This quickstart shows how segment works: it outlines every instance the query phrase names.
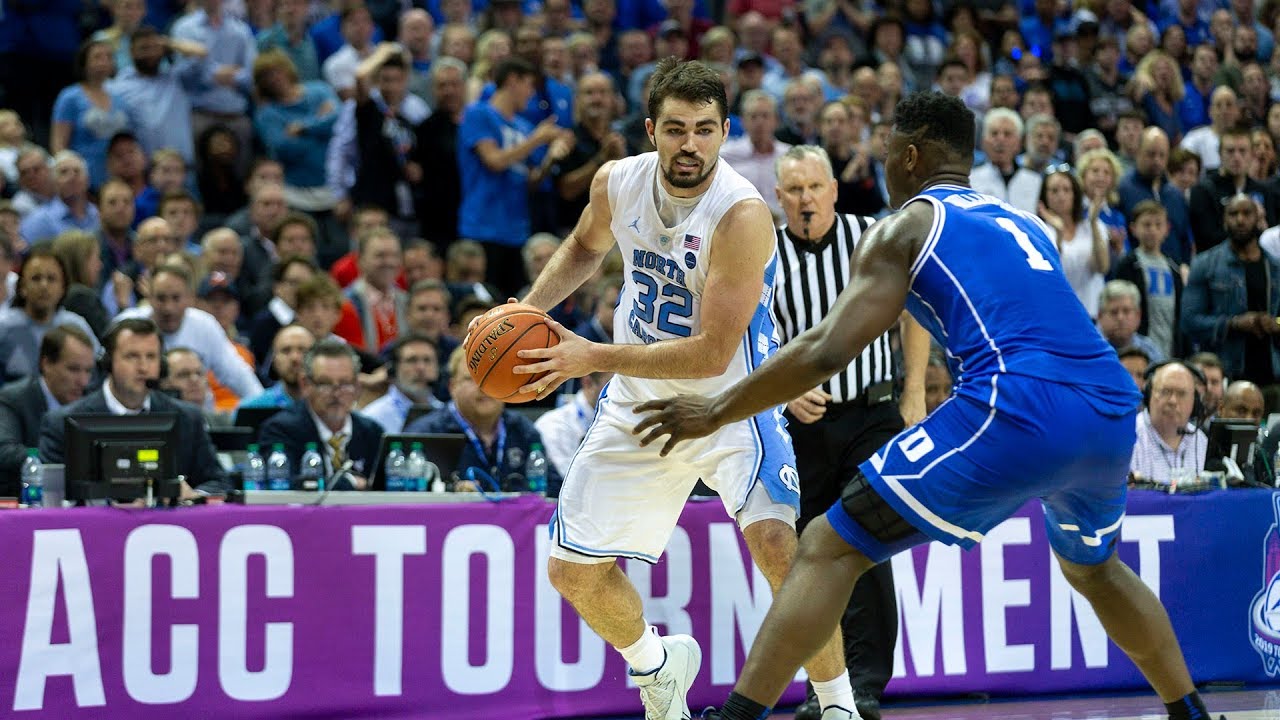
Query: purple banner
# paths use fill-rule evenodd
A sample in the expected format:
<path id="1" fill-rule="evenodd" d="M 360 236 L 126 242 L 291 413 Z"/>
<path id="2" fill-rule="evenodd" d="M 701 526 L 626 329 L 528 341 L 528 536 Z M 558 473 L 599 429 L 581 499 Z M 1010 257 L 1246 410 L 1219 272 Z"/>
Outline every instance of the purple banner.
<path id="1" fill-rule="evenodd" d="M 223 506 L 177 511 L 86 509 L 0 513 L 0 545 L 9 557 L 0 590 L 0 714 L 52 718 L 296 717 L 321 718 L 547 718 L 639 713 L 638 693 L 628 685 L 623 661 L 583 625 L 548 585 L 544 571 L 550 503 L 527 498 L 506 502 L 435 506 L 285 508 Z M 1106 638 L 1088 607 L 1068 589 L 1050 556 L 1039 509 L 1030 505 L 969 554 L 934 543 L 894 562 L 903 625 L 891 694 L 1020 693 L 1141 688 L 1141 676 Z M 1168 604 L 1196 679 L 1264 682 L 1279 667 L 1257 636 L 1280 630 L 1280 617 L 1255 599 L 1279 594 L 1280 536 L 1273 536 L 1277 512 L 1268 491 L 1242 491 L 1189 497 L 1135 494 L 1119 544 L 1121 555 Z M 623 563 L 645 601 L 647 618 L 670 632 L 691 632 L 703 646 L 704 662 L 690 705 L 718 704 L 726 695 L 769 605 L 769 592 L 719 502 L 689 504 L 662 564 Z M 787 695 L 794 702 L 803 688 L 795 683 Z M 1266 559 L 1269 540 L 1277 557 Z"/>

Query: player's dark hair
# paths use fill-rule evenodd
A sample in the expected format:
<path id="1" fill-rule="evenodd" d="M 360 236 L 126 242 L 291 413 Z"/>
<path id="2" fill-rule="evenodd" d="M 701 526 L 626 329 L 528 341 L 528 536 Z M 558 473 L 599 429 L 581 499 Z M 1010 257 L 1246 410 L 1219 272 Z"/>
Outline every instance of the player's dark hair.
<path id="1" fill-rule="evenodd" d="M 910 142 L 918 146 L 928 143 L 935 143 L 959 157 L 971 158 L 974 152 L 975 128 L 974 115 L 960 99 L 937 92 L 922 92 L 913 92 L 897 104 L 894 113 L 895 125 L 898 132 L 909 138 Z"/>
<path id="2" fill-rule="evenodd" d="M 728 101 L 723 82 L 718 72 L 700 61 L 682 61 L 672 55 L 659 61 L 653 74 L 648 104 L 649 117 L 656 123 L 664 101 L 669 98 L 697 104 L 716 104 L 722 122 L 728 117 Z"/>

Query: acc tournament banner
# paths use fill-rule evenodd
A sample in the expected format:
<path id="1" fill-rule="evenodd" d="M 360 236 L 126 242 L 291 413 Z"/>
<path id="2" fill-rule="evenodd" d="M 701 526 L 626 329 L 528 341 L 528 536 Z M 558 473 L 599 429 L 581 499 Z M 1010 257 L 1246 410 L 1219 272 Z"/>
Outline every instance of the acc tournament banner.
<path id="1" fill-rule="evenodd" d="M 175 717 L 306 718 L 546 718 L 639 713 L 639 700 L 620 658 L 582 625 L 549 585 L 544 572 L 550 504 L 525 497 L 495 505 L 285 508 L 223 506 L 175 511 L 88 509 L 0 513 L 0 544 L 7 558 L 0 583 L 0 711 L 5 717 L 166 719 Z M 901 618 L 893 695 L 1141 689 L 1144 681 L 1118 649 L 1108 643 L 1094 614 L 1066 585 L 1047 547 L 1040 508 L 1030 504 L 968 554 L 934 543 L 894 563 Z M 1197 681 L 1275 682 L 1280 670 L 1280 493 L 1234 491 L 1181 497 L 1134 493 L 1119 545 L 1121 555 L 1167 603 Z M 690 503 L 661 565 L 623 564 L 644 598 L 648 619 L 669 632 L 693 633 L 702 645 L 705 660 L 690 700 L 695 708 L 724 701 L 769 605 L 770 593 L 718 502 Z M 786 695 L 794 703 L 803 693 L 797 682 Z"/>

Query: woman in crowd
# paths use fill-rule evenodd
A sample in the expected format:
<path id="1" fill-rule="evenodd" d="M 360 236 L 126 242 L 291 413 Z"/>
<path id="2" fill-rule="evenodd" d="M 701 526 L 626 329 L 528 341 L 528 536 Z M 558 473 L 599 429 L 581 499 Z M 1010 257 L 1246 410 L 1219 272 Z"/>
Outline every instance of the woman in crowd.
<path id="1" fill-rule="evenodd" d="M 255 127 L 269 156 L 280 162 L 285 174 L 285 196 L 289 207 L 312 213 L 327 213 L 335 207 L 336 199 L 326 184 L 326 151 L 332 136 L 340 102 L 334 90 L 326 83 L 317 81 L 301 83 L 293 62 L 282 51 L 276 50 L 259 55 L 253 67 L 254 83 L 261 100 L 254 117 Z"/>
<path id="2" fill-rule="evenodd" d="M 492 72 L 498 63 L 512 54 L 512 42 L 510 36 L 504 30 L 492 29 L 482 33 L 476 42 L 475 51 L 476 60 L 472 66 L 468 84 L 467 95 L 470 103 L 478 100 L 485 85 L 492 80 Z"/>
<path id="3" fill-rule="evenodd" d="M 99 244 L 95 235 L 82 231 L 69 231 L 61 234 L 53 241 L 53 251 L 67 272 L 68 289 L 61 305 L 66 309 L 83 317 L 93 331 L 95 336 L 101 338 L 109 325 L 110 318 L 102 301 L 98 287 L 103 270 L 103 264 Z"/>
<path id="4" fill-rule="evenodd" d="M 1085 210 L 1090 212 L 1097 205 L 1099 219 L 1105 229 L 1110 253 L 1113 260 L 1127 253 L 1127 222 L 1123 213 L 1114 206 L 1118 203 L 1117 190 L 1123 169 L 1118 158 L 1106 148 L 1085 152 L 1077 159 L 1076 166 L 1077 177 L 1083 191 Z"/>
<path id="5" fill-rule="evenodd" d="M 1185 88 L 1179 68 L 1173 59 L 1162 50 L 1154 50 L 1146 55 L 1139 64 L 1132 81 L 1131 94 L 1135 103 L 1141 107 L 1149 119 L 1151 124 L 1161 128 L 1168 135 L 1171 145 L 1177 145 L 1185 132 L 1177 107 L 1185 95 Z"/>
<path id="6" fill-rule="evenodd" d="M 12 306 L 0 312 L 0 375 L 5 383 L 39 373 L 39 346 L 46 332 L 57 325 L 72 324 L 94 337 L 89 324 L 80 316 L 61 307 L 68 285 L 68 272 L 49 243 L 39 243 L 31 248 L 23 265 Z"/>
<path id="7" fill-rule="evenodd" d="M 1111 260 L 1105 230 L 1099 218 L 1102 203 L 1093 203 L 1086 214 L 1082 189 L 1074 175 L 1068 169 L 1049 173 L 1042 184 L 1039 202 L 1039 216 L 1055 230 L 1064 273 L 1077 296 L 1092 317 L 1097 317 L 1099 298 Z"/>
<path id="8" fill-rule="evenodd" d="M 968 68 L 971 81 L 961 92 L 960 97 L 973 112 L 981 117 L 990 106 L 990 96 L 991 74 L 987 69 L 987 62 L 985 58 L 985 43 L 977 32 L 965 31 L 956 34 L 950 53 Z"/>
<path id="9" fill-rule="evenodd" d="M 115 74 L 116 69 L 110 44 L 101 40 L 89 40 L 81 46 L 76 56 L 76 71 L 80 81 L 63 89 L 58 95 L 53 108 L 53 123 L 50 140 L 50 152 L 55 155 L 65 149 L 71 149 L 83 157 L 89 170 L 90 187 L 95 190 L 107 180 L 106 157 L 109 142 L 112 136 L 131 127 L 130 109 L 121 97 L 108 92 L 104 83 Z"/>
<path id="10" fill-rule="evenodd" d="M 1259 182 L 1267 183 L 1276 175 L 1278 167 L 1277 156 L 1274 140 L 1267 130 L 1257 126 L 1250 133 L 1253 160 L 1249 172 L 1249 177 Z"/>

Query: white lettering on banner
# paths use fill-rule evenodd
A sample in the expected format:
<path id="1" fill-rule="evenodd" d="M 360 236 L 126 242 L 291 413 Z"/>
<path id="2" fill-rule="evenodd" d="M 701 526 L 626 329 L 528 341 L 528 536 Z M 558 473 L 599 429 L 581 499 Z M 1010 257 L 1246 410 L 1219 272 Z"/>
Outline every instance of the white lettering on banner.
<path id="1" fill-rule="evenodd" d="M 444 541 L 441 579 L 442 605 L 441 660 L 444 682 L 451 691 L 464 695 L 478 695 L 494 693 L 504 689 L 511 682 L 514 660 L 514 543 L 505 528 L 489 525 L 462 525 L 451 530 Z M 479 582 L 472 583 L 470 564 L 475 554 L 486 558 L 487 576 L 485 582 L 487 602 L 484 625 L 472 632 L 471 597 Z M 484 661 L 479 665 L 472 665 L 469 656 L 469 643 L 472 636 L 485 638 Z"/>
<path id="2" fill-rule="evenodd" d="M 626 559 L 624 569 L 641 598 L 646 620 L 650 624 L 663 626 L 665 635 L 680 634 L 693 634 L 693 624 L 687 609 L 692 599 L 693 582 L 691 541 L 685 529 L 677 526 L 673 531 L 663 556 L 667 575 L 667 595 L 657 598 L 653 593 L 652 566 L 640 560 Z M 635 688 L 634 680 L 629 675 L 626 681 L 628 688 Z"/>
<path id="3" fill-rule="evenodd" d="M 1030 644 L 1008 645 L 1006 629 L 1006 609 L 1012 607 L 1026 607 L 1031 604 L 1030 583 L 1029 579 L 1006 579 L 1004 557 L 1005 545 L 1027 545 L 1031 543 L 1030 520 L 1024 517 L 1014 517 L 999 525 L 986 535 L 980 546 L 982 562 L 982 606 L 984 649 L 986 672 L 1024 672 L 1035 670 L 1034 646 Z"/>
<path id="4" fill-rule="evenodd" d="M 963 580 L 960 547 L 933 543 L 928 545 L 924 582 L 918 582 L 912 553 L 901 553 L 891 559 L 900 617 L 898 638 L 895 647 L 894 677 L 906 677 L 903 634 L 910 648 L 914 674 L 917 678 L 933 676 L 936 669 L 936 650 L 941 633 L 943 675 L 964 675 L 967 671 L 963 614 Z"/>
<path id="5" fill-rule="evenodd" d="M 15 686 L 14 711 L 42 709 L 47 678 L 55 676 L 71 675 L 77 707 L 105 706 L 92 592 L 82 538 L 75 528 L 33 531 L 29 591 L 18 671 Z M 68 643 L 52 643 L 53 621 L 59 588 L 63 592 L 68 628 Z"/>
<path id="6" fill-rule="evenodd" d="M 1051 668 L 1057 670 L 1071 669 L 1073 665 L 1072 619 L 1074 614 L 1077 621 L 1081 648 L 1086 668 L 1099 668 L 1108 666 L 1108 654 L 1109 640 L 1101 623 L 1089 602 L 1070 586 L 1055 555 L 1050 551 L 1048 560 L 1050 577 L 1050 628 Z"/>
<path id="7" fill-rule="evenodd" d="M 155 524 L 136 527 L 129 534 L 124 545 L 124 593 L 122 670 L 125 689 L 129 696 L 138 702 L 152 704 L 179 703 L 191 697 L 197 687 L 199 632 L 197 624 L 171 624 L 169 631 L 168 644 L 170 660 L 168 673 L 155 673 L 152 668 L 153 580 L 153 559 L 159 555 L 166 556 L 170 569 L 169 597 L 176 599 L 194 599 L 199 597 L 199 555 L 195 536 L 186 528 L 176 525 Z"/>
<path id="8" fill-rule="evenodd" d="M 290 537 L 282 528 L 270 525 L 242 525 L 230 529 L 222 538 L 219 554 L 219 602 L 218 619 L 219 645 L 218 660 L 219 678 L 223 691 L 233 699 L 245 701 L 266 701 L 280 698 L 288 689 L 292 678 L 293 623 L 271 622 L 265 624 L 264 641 L 264 667 L 258 671 L 248 670 L 247 566 L 249 557 L 260 554 L 265 560 L 265 597 L 270 598 L 289 598 L 294 594 L 294 555 Z"/>
<path id="9" fill-rule="evenodd" d="M 398 696 L 402 694 L 404 599 L 404 562 L 407 555 L 424 555 L 426 551 L 426 528 L 422 525 L 400 525 L 378 526 L 354 525 L 352 529 L 352 554 L 357 555 L 373 555 L 375 559 L 373 584 L 375 589 L 374 690 L 376 696 Z"/>
<path id="10" fill-rule="evenodd" d="M 718 685 L 733 684 L 737 677 L 737 641 L 746 651 L 750 648 L 772 601 L 772 592 L 767 580 L 748 557 L 745 563 L 751 567 L 752 578 L 749 583 L 739 540 L 739 531 L 734 523 L 711 523 L 707 527 L 709 542 L 708 546 L 710 605 L 711 682 Z"/>
<path id="11" fill-rule="evenodd" d="M 1122 527 L 1120 538 L 1122 542 L 1136 542 L 1138 546 L 1138 575 L 1159 599 L 1161 580 L 1159 543 L 1175 541 L 1174 521 L 1172 515 L 1148 515 L 1146 516 L 1127 516 Z"/>
<path id="12" fill-rule="evenodd" d="M 564 663 L 562 622 L 567 604 L 551 584 L 546 569 L 550 548 L 550 541 L 545 524 L 536 527 L 535 580 L 536 585 L 535 608 L 535 670 L 539 683 L 548 690 L 559 692 L 578 692 L 596 687 L 602 680 L 605 669 L 605 643 L 586 623 L 574 615 L 578 623 L 577 662 Z"/>

